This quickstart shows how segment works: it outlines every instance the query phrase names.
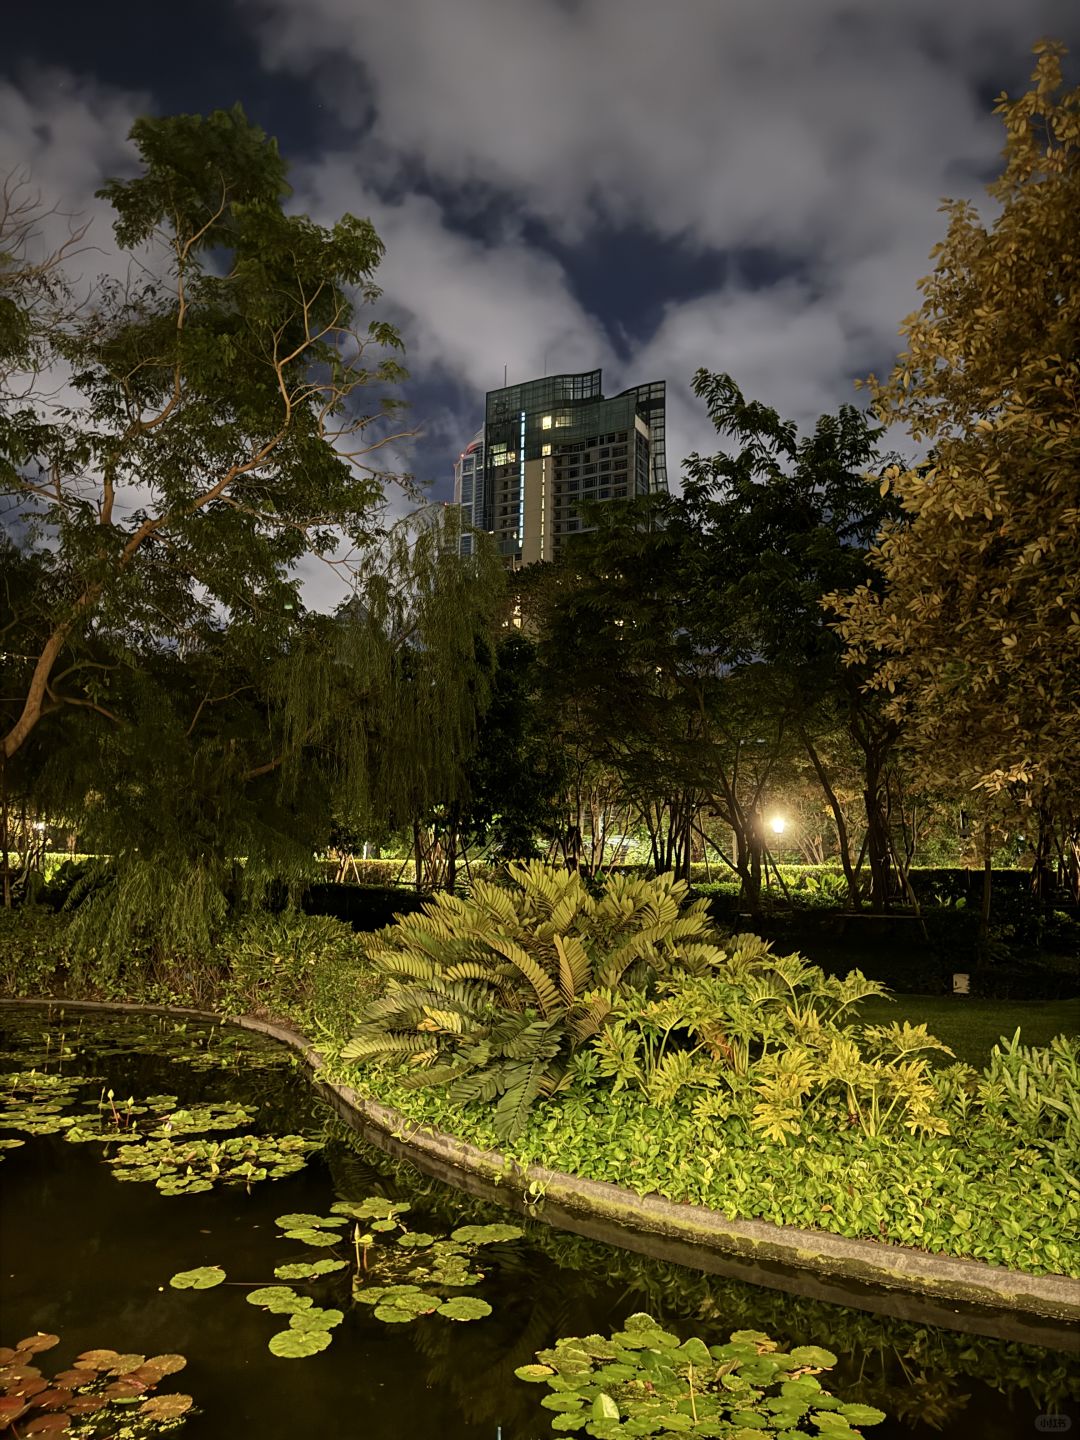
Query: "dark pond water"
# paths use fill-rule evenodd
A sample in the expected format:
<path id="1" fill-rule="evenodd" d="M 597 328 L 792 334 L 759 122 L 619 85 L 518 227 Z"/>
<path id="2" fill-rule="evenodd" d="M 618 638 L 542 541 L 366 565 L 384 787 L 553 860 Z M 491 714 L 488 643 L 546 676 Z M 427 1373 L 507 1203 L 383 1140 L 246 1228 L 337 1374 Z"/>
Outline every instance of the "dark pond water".
<path id="1" fill-rule="evenodd" d="M 41 1360 L 50 1374 L 87 1349 L 184 1354 L 189 1367 L 167 1387 L 192 1393 L 197 1403 L 182 1432 L 192 1440 L 244 1436 L 288 1440 L 311 1436 L 529 1440 L 551 1435 L 551 1413 L 538 1406 L 542 1388 L 523 1384 L 512 1372 L 560 1336 L 610 1332 L 635 1311 L 647 1310 L 675 1332 L 717 1344 L 741 1327 L 766 1331 L 785 1347 L 815 1342 L 837 1353 L 838 1366 L 821 1380 L 836 1394 L 884 1408 L 891 1420 L 866 1432 L 885 1439 L 936 1435 L 997 1440 L 1057 1433 L 1040 1416 L 1075 1414 L 1080 1388 L 1068 1340 L 1047 1328 L 1054 1349 L 831 1305 L 650 1259 L 525 1220 L 523 1238 L 484 1248 L 484 1281 L 466 1292 L 491 1304 L 491 1315 L 463 1324 L 432 1314 L 407 1324 L 385 1324 L 350 1297 L 351 1244 L 318 1252 L 350 1259 L 350 1266 L 301 1289 L 346 1314 L 327 1350 L 295 1361 L 272 1356 L 267 1342 L 288 1320 L 245 1303 L 245 1286 L 279 1284 L 273 1268 L 312 1253 L 282 1237 L 274 1218 L 289 1211 L 328 1215 L 334 1201 L 380 1197 L 409 1202 L 408 1227 L 442 1236 L 464 1223 L 519 1222 L 519 1217 L 462 1194 L 359 1142 L 315 1095 L 291 1056 L 269 1041 L 158 1020 L 0 1011 L 0 1075 L 30 1068 L 95 1078 L 77 1097 L 95 1104 L 104 1086 L 117 1098 L 170 1093 L 184 1105 L 232 1100 L 259 1106 L 251 1134 L 309 1134 L 321 1146 L 298 1173 L 244 1187 L 218 1184 L 206 1193 L 162 1195 L 151 1181 L 118 1181 L 100 1143 L 72 1144 L 60 1134 L 25 1135 L 25 1146 L 0 1151 L 0 1345 L 39 1330 L 59 1334 L 62 1343 Z M 221 1265 L 229 1281 L 206 1291 L 178 1291 L 167 1284 L 175 1271 Z"/>

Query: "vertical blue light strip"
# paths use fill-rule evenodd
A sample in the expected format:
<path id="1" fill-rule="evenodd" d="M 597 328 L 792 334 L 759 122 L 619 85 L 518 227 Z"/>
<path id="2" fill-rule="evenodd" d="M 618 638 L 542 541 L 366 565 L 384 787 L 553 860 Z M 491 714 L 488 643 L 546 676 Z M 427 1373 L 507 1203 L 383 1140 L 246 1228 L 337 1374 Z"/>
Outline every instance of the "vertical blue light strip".
<path id="1" fill-rule="evenodd" d="M 525 515 L 525 446 L 526 414 L 523 410 L 520 414 L 519 456 L 519 498 L 518 531 L 519 546 L 523 549 L 525 529 L 524 521 Z"/>

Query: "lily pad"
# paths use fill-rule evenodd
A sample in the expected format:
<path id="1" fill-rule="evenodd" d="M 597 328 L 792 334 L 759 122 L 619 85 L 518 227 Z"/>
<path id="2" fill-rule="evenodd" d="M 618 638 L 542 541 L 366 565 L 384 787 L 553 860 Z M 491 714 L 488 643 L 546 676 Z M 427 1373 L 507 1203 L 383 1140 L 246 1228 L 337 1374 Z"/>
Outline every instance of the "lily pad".
<path id="1" fill-rule="evenodd" d="M 685 1433 L 736 1440 L 754 1440 L 768 1432 L 781 1440 L 804 1440 L 855 1435 L 850 1422 L 871 1424 L 885 1417 L 871 1406 L 848 1406 L 822 1389 L 819 1380 L 807 1375 L 791 1379 L 792 1370 L 833 1356 L 819 1347 L 808 1346 L 786 1355 L 764 1332 L 737 1331 L 728 1345 L 710 1347 L 699 1337 L 681 1342 L 645 1313 L 637 1313 L 607 1340 L 601 1336 L 561 1338 L 553 1348 L 537 1352 L 537 1365 L 520 1367 L 515 1373 L 523 1380 L 546 1385 L 553 1393 L 542 1400 L 544 1408 L 555 1412 L 552 1430 L 581 1430 L 599 1440 L 625 1435 L 669 1435 Z"/>
<path id="2" fill-rule="evenodd" d="M 290 1328 L 276 1333 L 267 1344 L 272 1354 L 280 1358 L 305 1358 L 324 1350 L 330 1345 L 332 1337 L 327 1330 L 317 1329 L 304 1331 Z"/>
<path id="3" fill-rule="evenodd" d="M 290 1315 L 290 1327 L 299 1330 L 329 1330 L 334 1328 L 344 1320 L 344 1314 L 341 1310 L 333 1308 L 322 1308 L 312 1306 Z"/>
<path id="4" fill-rule="evenodd" d="M 245 1297 L 248 1303 L 267 1309 L 272 1313 L 293 1315 L 309 1308 L 314 1304 L 310 1296 L 299 1296 L 290 1286 L 268 1286 L 249 1291 Z"/>
<path id="5" fill-rule="evenodd" d="M 47 1414 L 35 1417 L 28 1422 L 20 1424 L 20 1433 L 24 1436 L 29 1436 L 45 1434 L 61 1434 L 70 1428 L 70 1416 L 66 1414 Z"/>
<path id="6" fill-rule="evenodd" d="M 188 1412 L 194 1402 L 190 1395 L 177 1393 L 152 1397 L 143 1403 L 136 1416 L 140 1420 L 164 1421 L 177 1419 Z"/>
<path id="7" fill-rule="evenodd" d="M 285 1232 L 285 1238 L 313 1247 L 329 1247 L 341 1242 L 342 1236 L 336 1233 L 314 1228 L 306 1227 L 289 1230 Z"/>
<path id="8" fill-rule="evenodd" d="M 174 1353 L 164 1353 L 150 1358 L 146 1362 L 144 1369 L 148 1370 L 152 1369 L 160 1378 L 179 1372 L 186 1368 L 187 1360 L 183 1355 Z"/>
<path id="9" fill-rule="evenodd" d="M 850 1425 L 874 1425 L 882 1422 L 887 1418 L 885 1413 L 879 1409 L 862 1403 L 851 1402 L 841 1404 L 837 1413 L 845 1419 Z"/>
<path id="10" fill-rule="evenodd" d="M 333 1213 L 361 1220 L 391 1219 L 396 1215 L 408 1212 L 412 1207 L 409 1202 L 388 1200 L 382 1197 L 369 1197 L 359 1201 L 342 1200 L 334 1203 L 330 1208 Z"/>
<path id="11" fill-rule="evenodd" d="M 302 1229 L 334 1228 L 347 1224 L 347 1218 L 343 1216 L 327 1217 L 305 1213 L 289 1213 L 276 1218 L 275 1223 L 284 1230 L 291 1231 Z"/>
<path id="12" fill-rule="evenodd" d="M 76 1357 L 75 1364 L 80 1368 L 95 1370 L 107 1370 L 118 1357 L 118 1351 L 105 1349 L 95 1349 L 86 1351 Z M 224 1271 L 221 1276 L 224 1278 Z"/>
<path id="13" fill-rule="evenodd" d="M 128 1375 L 145 1364 L 146 1358 L 143 1354 L 128 1353 L 118 1355 L 108 1371 L 109 1374 L 121 1377 Z"/>
<path id="14" fill-rule="evenodd" d="M 406 1248 L 425 1248 L 434 1244 L 436 1237 L 426 1232 L 408 1232 L 398 1236 L 397 1244 Z"/>
<path id="15" fill-rule="evenodd" d="M 486 1225 L 469 1225 L 460 1227 L 452 1232 L 453 1240 L 475 1245 L 504 1242 L 521 1238 L 525 1233 L 520 1227 L 508 1224 L 494 1223 Z"/>
<path id="16" fill-rule="evenodd" d="M 32 1354 L 36 1354 L 52 1348 L 59 1343 L 59 1336 L 45 1332 L 38 1332 L 17 1342 L 16 1350 Z"/>
<path id="17" fill-rule="evenodd" d="M 517 1367 L 514 1372 L 517 1377 L 531 1383 L 542 1383 L 556 1373 L 550 1365 L 534 1363 Z"/>
<path id="18" fill-rule="evenodd" d="M 492 1313 L 492 1307 L 486 1302 L 476 1297 L 467 1296 L 452 1298 L 439 1305 L 436 1313 L 455 1321 L 468 1321 L 482 1318 Z"/>
<path id="19" fill-rule="evenodd" d="M 313 1279 L 333 1272 L 346 1267 L 347 1261 L 329 1258 L 307 1262 L 298 1262 L 275 1267 L 274 1274 L 281 1279 Z"/>
<path id="20" fill-rule="evenodd" d="M 203 1290 L 215 1287 L 225 1281 L 226 1273 L 219 1265 L 178 1272 L 170 1278 L 169 1283 L 172 1288 Z"/>
<path id="21" fill-rule="evenodd" d="M 790 1359 L 800 1366 L 809 1366 L 815 1368 L 831 1368 L 837 1364 L 837 1356 L 831 1352 L 820 1347 L 811 1345 L 796 1347 L 790 1351 Z"/>

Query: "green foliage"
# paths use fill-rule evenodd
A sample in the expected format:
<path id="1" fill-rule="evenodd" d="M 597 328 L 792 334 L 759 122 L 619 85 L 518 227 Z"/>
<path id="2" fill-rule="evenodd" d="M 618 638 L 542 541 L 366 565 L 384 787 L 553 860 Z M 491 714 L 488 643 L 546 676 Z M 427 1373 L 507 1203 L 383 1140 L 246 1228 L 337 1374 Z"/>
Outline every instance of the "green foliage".
<path id="1" fill-rule="evenodd" d="M 162 1195 L 192 1194 L 209 1190 L 219 1183 L 243 1185 L 247 1188 L 258 1181 L 283 1177 L 303 1168 L 308 1154 L 319 1148 L 317 1143 L 299 1135 L 246 1136 L 217 1141 L 194 1140 L 179 1143 L 166 1139 L 124 1144 L 106 1157 L 118 1180 L 152 1181 Z"/>
<path id="2" fill-rule="evenodd" d="M 800 1346 L 785 1354 L 765 1333 L 753 1330 L 734 1331 L 728 1343 L 711 1346 L 696 1336 L 682 1342 L 647 1314 L 637 1313 L 608 1339 L 599 1335 L 559 1339 L 554 1347 L 537 1352 L 538 1363 L 517 1367 L 516 1375 L 527 1382 L 547 1385 L 551 1391 L 540 1403 L 556 1414 L 551 1428 L 612 1440 L 619 1436 L 680 1434 L 748 1440 L 763 1434 L 803 1435 L 808 1424 L 824 1436 L 858 1436 L 859 1426 L 880 1423 L 886 1415 L 872 1406 L 844 1402 L 824 1389 L 816 1376 L 838 1364 L 836 1355 L 818 1346 Z"/>
<path id="3" fill-rule="evenodd" d="M 48 994 L 54 989 L 55 978 L 63 963 L 68 945 L 65 923 L 50 910 L 42 906 L 24 905 L 16 909 L 0 909 L 0 993 L 16 996 L 30 996 Z"/>
<path id="4" fill-rule="evenodd" d="M 332 918 L 287 911 L 277 916 L 263 914 L 247 916 L 225 937 L 220 950 L 230 969 L 220 1004 L 230 1012 L 289 1017 L 302 1023 L 313 1038 L 325 1038 L 338 1043 L 348 1033 L 355 1006 L 374 993 L 378 981 L 365 953 L 363 941 L 348 925 Z"/>
<path id="5" fill-rule="evenodd" d="M 1015 1142 L 1046 1155 L 1059 1179 L 1076 1193 L 1080 1191 L 1080 1044 L 1076 1037 L 1056 1036 L 1047 1047 L 1021 1046 L 1018 1029 L 1011 1041 L 994 1046 L 988 1066 L 978 1078 L 969 1067 L 958 1067 L 947 1092 L 953 1111 L 967 1123 L 977 1116 L 979 1131 L 999 1146 Z"/>
<path id="6" fill-rule="evenodd" d="M 601 1027 L 620 989 L 677 966 L 701 968 L 720 954 L 709 941 L 703 901 L 679 911 L 686 887 L 669 876 L 650 881 L 612 876 L 594 899 L 579 874 L 533 862 L 508 866 L 510 885 L 502 887 L 478 881 L 468 899 L 442 894 L 366 943 L 374 969 L 385 979 L 385 993 L 358 1012 L 356 1036 L 341 1051 L 346 1060 L 407 1060 L 417 1085 L 446 1084 L 454 1101 L 495 1101 L 496 1128 L 505 1137 L 519 1134 L 534 1099 L 564 1085 L 571 1053 Z"/>
<path id="7" fill-rule="evenodd" d="M 815 1076 L 806 1095 L 803 1052 L 822 1065 L 812 1039 L 829 1025 L 805 1019 L 796 1027 L 771 989 L 775 976 L 764 989 L 760 1020 L 743 994 L 743 1012 L 729 1009 L 724 1041 L 733 1054 L 740 1039 L 746 1052 L 746 1074 L 740 1074 L 723 1053 L 693 1055 L 697 1072 L 669 1098 L 655 1076 L 653 1093 L 633 1075 L 617 1090 L 612 1075 L 601 1076 L 595 1047 L 580 1049 L 571 1065 L 572 1084 L 530 1115 L 518 1139 L 506 1142 L 496 1131 L 489 1106 L 455 1103 L 445 1090 L 412 1088 L 393 1072 L 366 1070 L 360 1084 L 417 1123 L 446 1131 L 485 1149 L 498 1148 L 521 1166 L 537 1165 L 709 1207 L 729 1215 L 886 1241 L 944 1254 L 972 1257 L 1024 1271 L 1080 1276 L 1080 1247 L 1069 1237 L 1080 1232 L 1080 1194 L 1069 1115 L 1075 1102 L 1076 1040 L 1057 1039 L 1047 1052 L 1004 1054 L 982 1080 L 966 1065 L 921 1072 L 910 1095 L 910 1057 L 920 1057 L 929 1039 L 922 1026 L 850 1024 L 853 1067 L 839 1076 Z M 667 1026 L 666 995 L 642 1026 L 642 1048 Z M 798 1132 L 763 1123 L 763 1103 L 780 1112 L 790 1103 Z M 844 997 L 835 992 L 814 1002 L 835 1015 Z M 786 1055 L 791 1044 L 800 1068 L 780 1060 L 770 1072 L 771 1054 Z M 773 1073 L 780 1079 L 768 1100 L 757 1087 Z M 853 1087 L 864 1121 L 850 1109 L 849 1084 Z M 930 1111 L 929 1126 L 910 1124 L 923 1112 Z M 780 1080 L 796 1091 L 795 1100 L 779 1092 Z M 1045 1086 L 1045 1100 L 1035 1099 L 1036 1084 Z"/>
<path id="8" fill-rule="evenodd" d="M 739 936 L 706 974 L 674 975 L 658 982 L 656 999 L 627 991 L 613 1008 L 611 1022 L 594 1040 L 598 1076 L 612 1079 L 614 1091 L 632 1084 L 656 1103 L 669 1103 L 685 1088 L 725 1085 L 744 1100 L 749 1090 L 757 1097 L 752 1124 L 776 1141 L 802 1133 L 804 1112 L 843 1095 L 845 1120 L 873 1137 L 893 1125 L 926 1132 L 947 1133 L 925 1055 L 926 1050 L 952 1053 L 927 1033 L 925 1026 L 858 1026 L 855 1013 L 861 1000 L 884 993 L 883 987 L 854 971 L 844 978 L 829 977 L 797 955 L 778 957 L 755 935 Z"/>
<path id="9" fill-rule="evenodd" d="M 208 1266 L 175 1273 L 168 1282 L 172 1288 L 201 1290 L 215 1287 L 226 1280 L 226 1272 L 220 1266 Z"/>

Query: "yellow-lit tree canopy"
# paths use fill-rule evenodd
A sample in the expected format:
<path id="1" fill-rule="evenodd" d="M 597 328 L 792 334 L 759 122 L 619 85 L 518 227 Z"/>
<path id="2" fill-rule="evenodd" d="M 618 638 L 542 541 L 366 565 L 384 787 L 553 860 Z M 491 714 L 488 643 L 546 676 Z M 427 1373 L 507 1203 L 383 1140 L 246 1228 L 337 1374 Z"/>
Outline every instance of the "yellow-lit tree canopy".
<path id="1" fill-rule="evenodd" d="M 876 413 L 886 423 L 905 422 L 914 438 L 930 446 L 928 463 L 908 469 L 892 467 L 881 484 L 894 487 L 906 515 L 883 532 L 873 556 L 884 586 L 826 597 L 853 661 L 874 663 L 873 684 L 886 689 L 928 771 L 1041 804 L 1076 792 L 1080 760 L 1080 98 L 1080 90 L 1064 88 L 1061 45 L 1042 41 L 1028 94 L 996 103 L 1006 131 L 1003 174 L 988 188 L 999 210 L 989 225 L 969 203 L 947 203 L 948 235 L 934 250 L 935 270 L 920 282 L 923 306 L 903 324 L 906 346 L 888 380 L 868 379 Z"/>

